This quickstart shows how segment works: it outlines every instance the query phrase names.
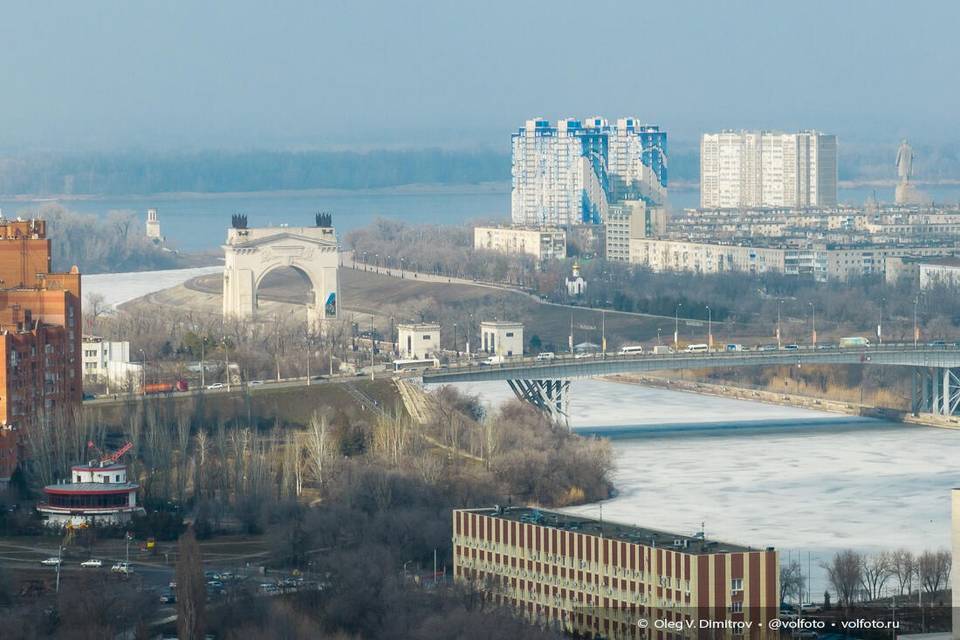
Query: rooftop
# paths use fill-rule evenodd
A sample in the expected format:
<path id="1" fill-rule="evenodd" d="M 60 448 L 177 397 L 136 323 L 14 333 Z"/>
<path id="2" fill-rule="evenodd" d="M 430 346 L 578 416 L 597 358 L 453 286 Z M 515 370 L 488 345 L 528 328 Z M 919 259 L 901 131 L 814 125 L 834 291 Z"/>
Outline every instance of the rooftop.
<path id="1" fill-rule="evenodd" d="M 754 551 L 763 551 L 763 548 L 755 548 L 706 539 L 700 534 L 686 535 L 666 532 L 659 530 L 550 511 L 527 507 L 496 507 L 492 508 L 471 509 L 466 511 L 492 517 L 498 517 L 508 520 L 581 533 L 630 543 L 681 551 L 692 554 L 707 554 Z M 772 550 L 772 546 L 765 549 Z"/>
<path id="2" fill-rule="evenodd" d="M 48 485 L 44 488 L 44 492 L 49 493 L 116 493 L 126 491 L 130 491 L 140 489 L 138 484 L 129 482 L 123 483 L 85 482 L 79 483 L 67 483 Z"/>

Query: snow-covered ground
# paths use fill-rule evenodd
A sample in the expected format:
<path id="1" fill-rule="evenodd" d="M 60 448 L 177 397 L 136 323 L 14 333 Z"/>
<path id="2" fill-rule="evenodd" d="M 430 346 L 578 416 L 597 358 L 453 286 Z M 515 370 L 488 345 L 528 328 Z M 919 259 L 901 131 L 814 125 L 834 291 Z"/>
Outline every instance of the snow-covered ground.
<path id="1" fill-rule="evenodd" d="M 601 503 L 570 509 L 585 515 L 686 533 L 698 531 L 703 521 L 708 537 L 760 547 L 776 546 L 785 557 L 799 553 L 806 568 L 808 551 L 811 555 L 814 594 L 822 593 L 825 586 L 819 564 L 838 549 L 849 547 L 866 551 L 904 547 L 919 551 L 950 546 L 950 489 L 960 485 L 960 431 L 894 424 L 778 406 L 594 380 L 573 382 L 571 422 L 576 430 L 616 435 L 631 426 L 629 439 L 613 439 L 616 465 L 613 479 L 619 495 Z M 512 395 L 505 383 L 482 383 L 458 386 L 494 405 Z M 710 426 L 706 429 L 693 429 L 696 422 Z"/>
<path id="2" fill-rule="evenodd" d="M 82 281 L 84 297 L 92 293 L 101 293 L 108 305 L 115 306 L 148 294 L 175 286 L 197 276 L 222 271 L 222 266 L 192 268 L 167 270 L 84 275 Z"/>

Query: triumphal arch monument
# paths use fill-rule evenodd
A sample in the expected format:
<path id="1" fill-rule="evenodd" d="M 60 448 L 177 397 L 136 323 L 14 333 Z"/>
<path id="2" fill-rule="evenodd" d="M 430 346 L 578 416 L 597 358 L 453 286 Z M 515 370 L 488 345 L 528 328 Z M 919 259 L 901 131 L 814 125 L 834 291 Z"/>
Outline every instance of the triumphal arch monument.
<path id="1" fill-rule="evenodd" d="M 275 269 L 289 267 L 298 271 L 311 283 L 311 297 L 306 301 L 308 325 L 312 331 L 321 331 L 324 320 L 336 318 L 339 310 L 338 289 L 338 274 L 339 258 L 337 241 L 330 214 L 316 214 L 314 227 L 281 227 L 248 228 L 246 215 L 234 215 L 224 248 L 225 264 L 223 280 L 223 319 L 253 319 L 256 315 L 258 289 L 265 276 Z"/>

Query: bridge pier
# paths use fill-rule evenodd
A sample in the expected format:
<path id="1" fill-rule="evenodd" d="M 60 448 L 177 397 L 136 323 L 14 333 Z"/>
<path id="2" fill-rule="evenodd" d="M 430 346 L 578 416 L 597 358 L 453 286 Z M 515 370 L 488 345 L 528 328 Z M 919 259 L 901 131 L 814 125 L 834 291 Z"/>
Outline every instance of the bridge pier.
<path id="1" fill-rule="evenodd" d="M 912 394 L 912 411 L 914 415 L 921 413 L 929 413 L 946 416 L 955 415 L 960 407 L 960 368 L 936 367 L 932 368 L 915 368 L 913 377 Z"/>
<path id="2" fill-rule="evenodd" d="M 552 421 L 564 424 L 569 428 L 569 419 L 568 414 L 570 381 L 563 379 L 539 379 L 535 380 L 521 379 L 507 379 L 508 384 L 518 399 L 529 403 L 547 415 Z"/>

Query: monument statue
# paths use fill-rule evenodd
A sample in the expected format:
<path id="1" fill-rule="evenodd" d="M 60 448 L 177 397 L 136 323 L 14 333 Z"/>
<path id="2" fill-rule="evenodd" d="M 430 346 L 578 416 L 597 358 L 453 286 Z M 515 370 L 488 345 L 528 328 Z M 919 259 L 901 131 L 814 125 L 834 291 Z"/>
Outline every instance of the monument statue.
<path id="1" fill-rule="evenodd" d="M 912 149 L 906 139 L 902 139 L 898 149 L 896 161 L 899 182 L 904 183 L 908 182 L 912 176 L 912 172 L 913 154 Z"/>

